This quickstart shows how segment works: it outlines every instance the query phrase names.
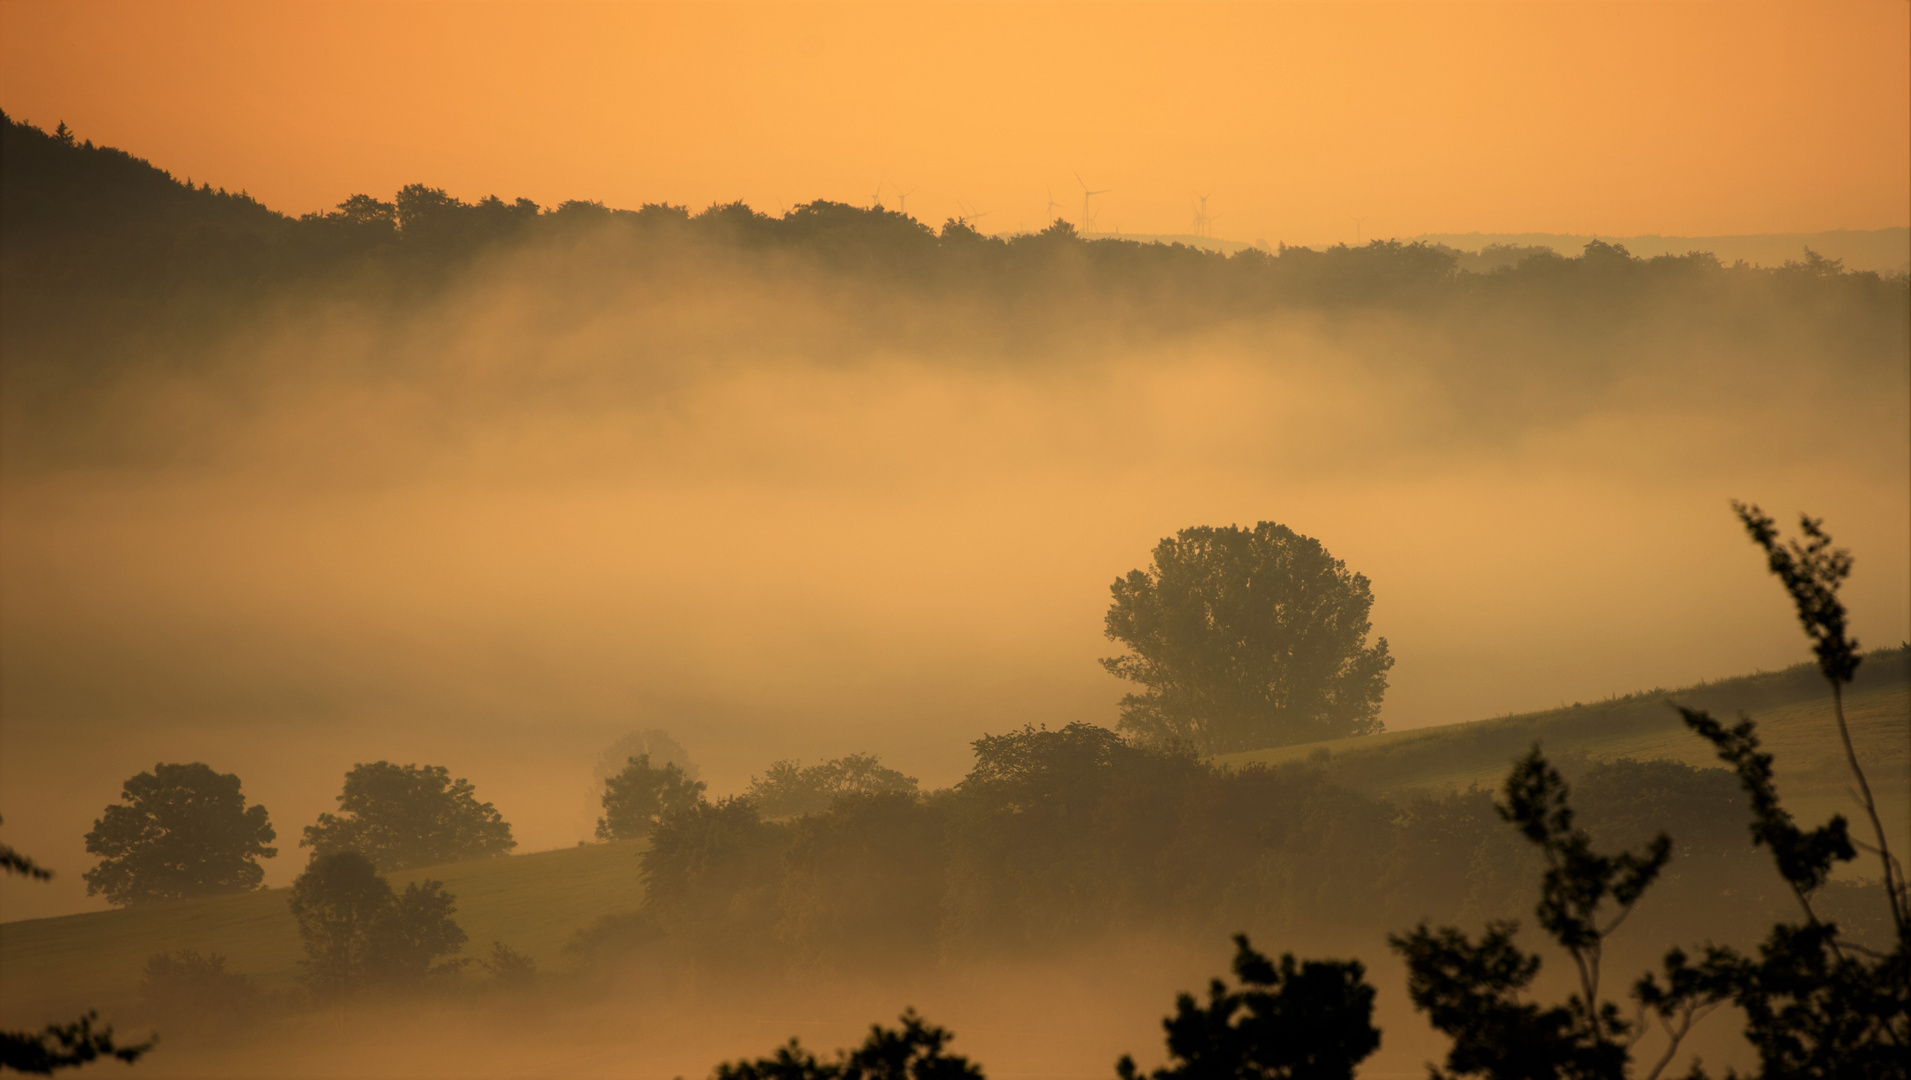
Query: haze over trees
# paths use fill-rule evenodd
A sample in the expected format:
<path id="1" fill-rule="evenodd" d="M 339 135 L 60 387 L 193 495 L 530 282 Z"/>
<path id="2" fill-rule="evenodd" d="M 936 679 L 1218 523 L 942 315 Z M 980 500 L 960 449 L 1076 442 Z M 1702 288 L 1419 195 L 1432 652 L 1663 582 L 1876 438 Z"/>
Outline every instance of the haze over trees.
<path id="1" fill-rule="evenodd" d="M 121 906 L 259 889 L 265 873 L 257 860 L 276 857 L 275 832 L 263 805 L 246 806 L 239 776 L 217 773 L 204 763 L 160 764 L 125 781 L 120 804 L 109 805 L 86 836 L 87 851 L 100 857 L 98 864 L 84 874 L 89 895 L 104 894 L 109 902 Z"/>
<path id="2" fill-rule="evenodd" d="M 1109 673 L 1145 688 L 1122 698 L 1120 728 L 1144 743 L 1162 746 L 1185 744 L 1207 755 L 1374 733 L 1383 729 L 1378 714 L 1392 660 L 1385 637 L 1368 646 L 1372 594 L 1368 580 L 1331 556 L 1320 542 L 1275 523 L 1262 521 L 1251 529 L 1191 527 L 1157 544 L 1149 568 L 1131 571 L 1112 585 L 1113 600 L 1105 619 L 1106 636 L 1129 647 L 1131 654 L 1102 660 Z"/>
<path id="3" fill-rule="evenodd" d="M 380 870 L 393 870 L 506 854 L 516 846 L 509 826 L 491 803 L 477 801 L 473 785 L 463 777 L 453 780 L 445 766 L 398 765 L 380 761 L 356 766 L 346 774 L 337 814 L 323 812 L 315 824 L 305 828 L 301 846 L 313 847 L 315 855 L 354 851 L 361 853 Z"/>
<path id="4" fill-rule="evenodd" d="M 853 754 L 805 767 L 793 759 L 774 762 L 761 777 L 754 777 L 745 795 L 765 817 L 784 817 L 818 812 L 826 809 L 839 798 L 848 795 L 915 794 L 918 780 L 882 764 L 874 754 Z"/>
<path id="5" fill-rule="evenodd" d="M 569 955 L 587 973 L 721 988 L 927 972 L 940 965 L 1062 962 L 1117 942 L 1352 940 L 1398 929 L 1421 1003 L 1456 1043 L 1453 1071 L 1613 1076 L 1656 1037 L 1727 999 L 1743 1008 L 1771 1076 L 1867 1073 L 1903 1027 L 1903 918 L 1865 889 L 1821 872 L 1857 847 L 1783 817 L 1752 731 L 1693 725 L 1727 752 L 1734 771 L 1551 752 L 1557 732 L 1608 734 L 1633 720 L 1609 701 L 1548 720 L 1548 756 L 1528 758 L 1504 790 L 1413 790 L 1376 779 L 1417 751 L 1291 752 L 1269 767 L 1202 756 L 1377 730 L 1391 653 L 1369 637 L 1370 585 L 1311 539 L 1265 522 L 1253 528 L 1185 530 L 1115 585 L 1105 626 L 1130 652 L 1109 667 L 1134 682 L 1121 733 L 1086 722 L 1038 728 L 1016 716 L 971 718 L 973 761 L 959 784 L 931 791 L 870 755 L 769 765 L 742 797 L 710 800 L 681 747 L 654 730 L 619 742 L 589 795 L 608 838 L 648 835 L 648 850 L 595 848 L 458 870 L 486 883 L 511 880 L 520 913 L 549 895 L 522 881 L 577 854 L 595 858 L 605 919 L 576 937 Z M 1692 335 L 1721 348 L 1731 379 L 1788 350 L 1771 332 L 1815 340 L 1811 363 L 1874 390 L 1900 388 L 1905 283 L 1813 260 L 1772 272 L 1689 257 L 1646 261 L 1603 243 L 1570 258 L 1539 250 L 1507 252 L 1490 274 L 1462 271 L 1446 251 L 1405 245 L 1219 254 L 1081 237 L 1064 223 L 1026 237 L 987 237 L 960 220 L 934 230 L 899 213 L 821 202 L 770 217 L 737 203 L 701 210 L 460 201 L 422 183 L 295 221 L 236 197 L 175 183 L 126 155 L 10 126 L 6 153 L 8 227 L 0 295 L 7 375 L 39 372 L 73 393 L 41 396 L 33 378 L 9 383 L 7 437 L 47 455 L 8 468 L 154 451 L 75 404 L 131 372 L 210 385 L 304 365 L 322 387 L 357 385 L 359 362 L 407 399 L 468 404 L 494 376 L 513 396 L 561 410 L 579 386 L 639 398 L 683 369 L 721 368 L 738 354 L 672 338 L 651 321 L 588 357 L 592 312 L 695 299 L 696 334 L 727 332 L 727 314 L 750 313 L 745 349 L 776 343 L 757 371 L 894 352 L 924 366 L 1155 363 L 1102 345 L 1175 353 L 1196 333 L 1224 336 L 1256 365 L 1283 362 L 1271 312 L 1381 345 L 1328 353 L 1328 363 L 1377 363 L 1383 384 L 1409 370 L 1377 359 L 1395 343 L 1432 335 L 1424 375 L 1437 390 L 1518 400 L 1532 387 L 1559 410 L 1641 373 Z M 348 773 L 339 808 L 305 832 L 316 856 L 289 905 L 306 946 L 308 1005 L 376 990 L 455 1000 L 463 932 L 441 884 L 394 891 L 378 871 L 502 853 L 515 845 L 502 814 L 444 768 L 376 762 Z M 1356 961 L 1273 960 L 1239 942 L 1234 980 L 1175 1007 L 1165 1067 L 1154 1075 L 1345 1075 L 1372 1046 L 1372 994 Z M 906 1021 L 832 1060 L 798 1048 L 725 1067 L 735 1076 L 939 1076 L 944 1040 Z M 1614 970 L 1671 941 L 1695 950 L 1636 987 L 1617 1018 L 1597 983 L 1555 993 L 1537 959 L 1553 945 Z M 217 956 L 167 944 L 149 973 L 154 1000 L 247 994 Z M 496 345 L 487 297 L 518 298 L 559 344 L 420 357 L 461 334 Z M 1526 728 L 1487 725 L 1428 737 L 1475 771 L 1527 747 Z M 258 333 L 277 343 L 333 319 L 392 352 L 207 345 Z M 500 983 L 530 984 L 536 966 L 497 942 L 482 966 Z M 1540 946 L 1515 936 L 1536 883 L 1546 890 Z M 1901 686 L 1907 654 L 1894 649 L 1865 667 Z M 98 394 L 104 414 L 165 396 Z M 1753 844 L 1771 845 L 1802 877 L 1777 876 Z M 1825 548 L 1802 550 L 1791 566 L 1838 568 Z M 459 885 L 474 934 L 480 893 Z M 1769 990 L 1803 987 L 1803 1007 Z"/>
<path id="6" fill-rule="evenodd" d="M 1443 390 L 1513 400 L 1534 389 L 1603 386 L 1640 344 L 1701 328 L 1733 339 L 1816 340 L 1824 361 L 1865 368 L 1881 342 L 1902 340 L 1906 282 L 1806 255 L 1780 269 L 1726 266 L 1703 252 L 1643 259 L 1597 240 L 1575 256 L 1530 249 L 1484 273 L 1461 270 L 1452 251 L 1385 240 L 1350 247 L 1250 249 L 1229 256 L 1185 246 L 1083 238 L 1065 221 L 1022 236 L 990 236 L 957 219 L 936 229 L 896 211 L 817 200 L 772 216 L 735 202 L 699 210 L 654 203 L 629 211 L 578 199 L 547 208 L 492 197 L 468 204 L 426 184 L 411 184 L 387 199 L 356 193 L 332 211 L 291 219 L 244 197 L 184 183 L 128 154 L 5 119 L 4 211 L 9 233 L 0 270 L 8 366 L 86 382 L 176 353 L 183 362 L 247 320 L 285 314 L 282 305 L 349 304 L 369 317 L 418 309 L 508 252 L 537 252 L 568 310 L 617 282 L 805 282 L 858 296 L 858 334 L 929 357 L 956 358 L 982 350 L 1026 361 L 1093 354 L 1116 342 L 1135 344 L 1287 311 L 1435 318 L 1438 337 L 1455 345 L 1429 355 Z M 799 355 L 822 345 L 792 339 Z M 26 380 L 13 393 L 46 389 Z"/>
<path id="7" fill-rule="evenodd" d="M 460 950 L 467 936 L 452 918 L 456 900 L 436 881 L 411 882 L 402 894 L 395 893 L 368 857 L 353 850 L 315 854 L 309 866 L 293 884 L 289 901 L 306 954 L 303 963 L 307 988 L 318 998 L 328 1000 L 374 988 L 402 989 L 419 985 L 433 972 L 436 961 Z"/>
<path id="8" fill-rule="evenodd" d="M 702 800 L 706 785 L 701 781 L 688 780 L 676 764 L 668 762 L 653 768 L 648 753 L 629 758 L 625 769 L 606 780 L 601 800 L 604 813 L 597 823 L 595 834 L 599 840 L 636 839 L 649 835 L 663 815 L 687 810 Z"/>

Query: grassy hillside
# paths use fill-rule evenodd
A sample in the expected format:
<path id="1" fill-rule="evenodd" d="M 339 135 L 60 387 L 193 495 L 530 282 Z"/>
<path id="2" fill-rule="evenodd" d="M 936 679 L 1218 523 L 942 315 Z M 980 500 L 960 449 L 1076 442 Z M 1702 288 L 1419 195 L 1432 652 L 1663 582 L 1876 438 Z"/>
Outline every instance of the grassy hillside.
<path id="1" fill-rule="evenodd" d="M 0 924 L 0 1023 L 32 1024 L 94 1006 L 110 1017 L 136 1017 L 139 1012 L 138 986 L 145 961 L 157 953 L 190 947 L 222 953 L 230 969 L 253 976 L 271 991 L 294 986 L 301 946 L 287 903 L 289 889 L 275 889 L 235 896 Z M 456 919 L 470 938 L 464 955 L 481 956 L 496 939 L 549 968 L 559 963 L 561 947 L 574 931 L 605 914 L 634 907 L 642 900 L 637 865 L 644 843 L 628 841 L 459 863 L 388 875 L 395 887 L 426 878 L 440 880 L 457 899 Z"/>
<path id="2" fill-rule="evenodd" d="M 1840 811 L 1852 818 L 1859 812 L 1847 789 L 1851 782 L 1836 732 L 1828 689 L 1814 665 L 1808 665 L 1671 691 L 1658 690 L 1523 715 L 1222 756 L 1214 760 L 1227 767 L 1307 761 L 1325 769 L 1336 782 L 1366 793 L 1407 796 L 1414 792 L 1498 786 L 1510 762 L 1537 742 L 1569 769 L 1576 759 L 1592 762 L 1624 758 L 1673 760 L 1700 767 L 1720 766 L 1710 746 L 1687 730 L 1671 703 L 1705 709 L 1723 720 L 1745 713 L 1758 721 L 1764 746 L 1773 753 L 1781 795 L 1800 819 L 1818 821 Z M 1855 745 L 1896 845 L 1911 846 L 1911 653 L 1902 648 L 1870 653 L 1846 699 L 1846 714 Z"/>
<path id="3" fill-rule="evenodd" d="M 1854 813 L 1826 694 L 1814 668 L 1797 668 L 1669 692 L 1658 691 L 1540 713 L 1224 757 L 1225 766 L 1309 760 L 1340 783 L 1369 793 L 1407 796 L 1416 791 L 1498 785 L 1510 760 L 1537 740 L 1565 764 L 1623 757 L 1670 759 L 1703 766 L 1716 764 L 1707 746 L 1686 731 L 1666 701 L 1677 700 L 1728 716 L 1744 710 L 1759 720 L 1767 747 L 1775 753 L 1782 793 L 1802 819 L 1817 820 L 1837 811 Z M 282 889 L 233 897 L 0 924 L 0 1024 L 37 1024 L 93 1006 L 129 1025 L 138 1022 L 138 982 L 146 959 L 159 952 L 191 947 L 224 953 L 231 969 L 251 975 L 273 990 L 290 988 L 298 971 L 299 944 Z M 615 843 L 449 865 L 391 876 L 396 885 L 431 876 L 457 896 L 457 918 L 469 936 L 468 955 L 481 955 L 495 939 L 533 957 L 546 969 L 562 964 L 561 947 L 574 931 L 602 915 L 637 906 L 639 843 Z M 1911 849 L 1911 667 L 1904 649 L 1871 655 L 1847 703 L 1853 734 L 1899 844 Z"/>

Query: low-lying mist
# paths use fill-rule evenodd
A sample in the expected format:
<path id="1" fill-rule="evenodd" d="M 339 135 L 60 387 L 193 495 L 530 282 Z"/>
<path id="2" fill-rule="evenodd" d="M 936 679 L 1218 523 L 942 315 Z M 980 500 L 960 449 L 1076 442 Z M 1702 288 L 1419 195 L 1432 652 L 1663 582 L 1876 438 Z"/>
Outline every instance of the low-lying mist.
<path id="1" fill-rule="evenodd" d="M 645 265 L 611 231 L 499 250 L 398 303 L 320 289 L 119 336 L 115 360 L 10 355 L 0 654 L 8 836 L 65 872 L 51 887 L 6 886 L 7 918 L 82 908 L 80 835 L 127 776 L 160 760 L 202 760 L 240 775 L 281 831 L 270 885 L 297 872 L 297 830 L 329 806 L 347 767 L 380 758 L 446 764 L 505 812 L 526 851 L 572 844 L 591 832 L 585 788 L 600 750 L 631 729 L 665 728 L 691 751 L 715 793 L 739 791 L 772 760 L 871 751 L 935 787 L 961 775 L 972 738 L 1026 724 L 1112 723 L 1121 687 L 1098 668 L 1109 583 L 1180 527 L 1275 520 L 1317 539 L 1374 583 L 1374 628 L 1398 657 L 1382 716 L 1391 729 L 1450 722 L 1790 663 L 1794 629 L 1725 510 L 1731 496 L 1827 517 L 1860 560 L 1848 594 L 1866 644 L 1903 641 L 1911 624 L 1911 424 L 1901 332 L 1828 328 L 1806 308 L 1743 320 L 1684 316 L 1677 304 L 1506 317 L 1455 307 L 1309 308 L 1169 323 L 1118 297 L 1050 290 L 1038 303 L 937 296 L 789 261 L 713 255 Z"/>

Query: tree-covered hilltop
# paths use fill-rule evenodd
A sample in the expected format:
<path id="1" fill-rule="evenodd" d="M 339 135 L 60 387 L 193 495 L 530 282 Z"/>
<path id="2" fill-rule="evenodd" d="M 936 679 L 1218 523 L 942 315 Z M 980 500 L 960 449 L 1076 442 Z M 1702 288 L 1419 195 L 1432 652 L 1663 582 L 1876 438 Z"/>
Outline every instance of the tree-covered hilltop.
<path id="1" fill-rule="evenodd" d="M 545 209 L 526 199 L 464 202 L 425 184 L 410 184 L 388 200 L 358 193 L 329 211 L 290 218 L 247 196 L 179 180 L 133 155 L 5 117 L 0 134 L 0 204 L 9 322 L 42 323 L 106 295 L 124 312 L 138 299 L 176 303 L 209 289 L 226 305 L 281 291 L 415 296 L 480 257 L 529 242 L 573 242 L 582 233 L 612 233 L 628 270 L 714 256 L 776 274 L 824 274 L 868 288 L 983 299 L 1015 312 L 1088 313 L 1173 327 L 1285 309 L 1362 307 L 1460 309 L 1480 304 L 1536 309 L 1586 328 L 1668 298 L 1690 310 L 1784 308 L 1902 319 L 1905 279 L 1850 271 L 1810 253 L 1779 269 L 1727 266 L 1706 252 L 1638 259 L 1621 247 L 1594 240 L 1574 258 L 1537 248 L 1485 273 L 1464 270 L 1450 248 L 1387 240 L 1358 246 L 1251 248 L 1228 255 L 1183 245 L 1082 237 L 1062 219 L 1035 233 L 993 237 L 956 218 L 936 228 L 896 211 L 817 200 L 772 217 L 737 201 L 698 210 L 658 203 L 626 211 L 578 199 Z"/>

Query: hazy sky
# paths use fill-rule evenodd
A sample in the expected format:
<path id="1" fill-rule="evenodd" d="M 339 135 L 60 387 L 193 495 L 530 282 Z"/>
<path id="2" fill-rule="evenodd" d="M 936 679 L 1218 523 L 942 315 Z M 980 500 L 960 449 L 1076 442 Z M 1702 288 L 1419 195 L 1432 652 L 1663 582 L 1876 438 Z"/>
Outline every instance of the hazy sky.
<path id="1" fill-rule="evenodd" d="M 299 213 L 422 180 L 463 195 L 691 204 L 741 198 L 767 211 L 819 197 L 866 204 L 876 193 L 934 223 L 968 205 L 991 231 L 1039 225 L 1052 198 L 1072 220 L 1081 213 L 1081 180 L 1102 189 L 1095 224 L 1131 232 L 1187 232 L 1194 191 L 1210 192 L 1219 235 L 1315 244 L 1364 237 L 1451 231 L 1698 235 L 1898 226 L 1911 223 L 1911 4 L 1872 3 L 876 5 L 19 3 L 8 0 L 0 30 L 0 102 L 12 115 L 133 150 L 160 165 Z"/>

